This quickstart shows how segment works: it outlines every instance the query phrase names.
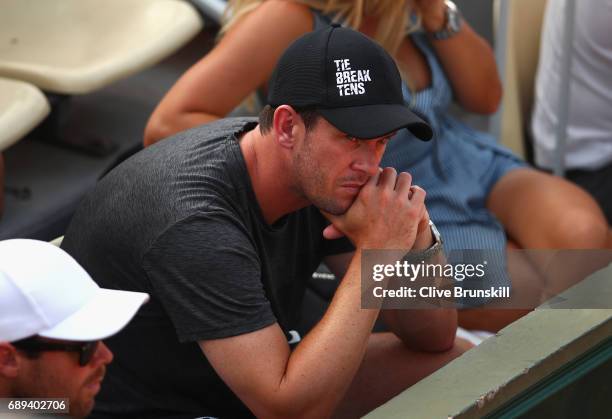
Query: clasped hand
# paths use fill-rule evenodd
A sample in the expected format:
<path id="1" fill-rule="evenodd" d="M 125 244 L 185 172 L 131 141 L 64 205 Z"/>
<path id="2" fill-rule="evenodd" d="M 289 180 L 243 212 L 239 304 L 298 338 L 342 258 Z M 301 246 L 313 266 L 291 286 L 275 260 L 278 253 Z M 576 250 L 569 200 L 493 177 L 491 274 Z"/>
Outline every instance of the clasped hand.
<path id="1" fill-rule="evenodd" d="M 322 212 L 333 223 L 322 232 L 325 238 L 332 239 L 346 235 L 358 249 L 420 249 L 428 247 L 432 241 L 431 232 L 429 226 L 429 217 L 424 203 L 426 192 L 421 188 L 412 184 L 412 176 L 405 172 L 398 173 L 392 168 L 386 168 L 370 178 L 360 191 L 350 208 L 342 215 L 333 215 Z"/>

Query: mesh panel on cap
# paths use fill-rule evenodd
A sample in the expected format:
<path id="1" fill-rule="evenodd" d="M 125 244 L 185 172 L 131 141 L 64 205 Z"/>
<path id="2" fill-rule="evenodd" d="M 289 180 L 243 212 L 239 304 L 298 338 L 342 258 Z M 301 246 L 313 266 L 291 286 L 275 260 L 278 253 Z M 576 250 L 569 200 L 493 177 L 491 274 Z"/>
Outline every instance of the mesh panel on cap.
<path id="1" fill-rule="evenodd" d="M 274 105 L 287 104 L 298 107 L 303 107 L 320 104 L 324 101 L 326 92 L 324 85 L 325 76 L 324 71 L 324 56 L 321 52 L 321 47 L 326 41 L 329 31 L 312 32 L 312 36 L 298 39 L 286 52 L 281 58 L 272 79 L 270 86 L 269 102 Z M 300 48 L 291 48 L 300 42 Z"/>

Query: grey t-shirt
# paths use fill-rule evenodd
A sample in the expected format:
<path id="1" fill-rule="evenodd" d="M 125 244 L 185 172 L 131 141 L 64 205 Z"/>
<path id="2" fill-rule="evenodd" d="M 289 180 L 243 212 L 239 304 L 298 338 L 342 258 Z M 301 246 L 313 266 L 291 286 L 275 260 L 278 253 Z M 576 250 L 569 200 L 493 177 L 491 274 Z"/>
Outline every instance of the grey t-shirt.
<path id="1" fill-rule="evenodd" d="M 233 417 L 250 416 L 248 410 L 221 380 L 204 357 L 196 341 L 221 338 L 252 332 L 277 322 L 286 333 L 296 326 L 306 282 L 324 255 L 351 250 L 347 240 L 326 241 L 322 236 L 326 221 L 314 207 L 307 207 L 286 216 L 271 226 L 266 224 L 254 194 L 237 138 L 257 124 L 251 117 L 222 120 L 184 132 L 146 149 L 127 160 L 108 174 L 81 204 L 69 227 L 62 246 L 83 266 L 101 287 L 148 292 L 152 297 L 125 330 L 107 341 L 115 356 L 96 402 L 93 417 L 185 417 L 208 416 Z"/>

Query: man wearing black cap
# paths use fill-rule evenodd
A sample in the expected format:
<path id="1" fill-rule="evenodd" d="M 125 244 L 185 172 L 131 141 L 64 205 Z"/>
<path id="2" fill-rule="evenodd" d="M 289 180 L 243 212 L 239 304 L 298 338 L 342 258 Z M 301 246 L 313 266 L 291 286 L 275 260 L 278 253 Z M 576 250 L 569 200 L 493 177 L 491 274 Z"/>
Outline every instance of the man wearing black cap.
<path id="1" fill-rule="evenodd" d="M 269 106 L 262 112 L 259 125 L 253 119 L 226 119 L 185 132 L 140 152 L 107 175 L 79 208 L 62 244 L 104 287 L 148 292 L 153 298 L 124 333 L 107 342 L 116 356 L 92 417 L 283 417 L 328 417 L 331 413 L 360 416 L 461 353 L 454 345 L 456 314 L 453 310 L 384 312 L 384 319 L 393 333 L 370 335 L 379 311 L 360 308 L 360 262 L 362 249 L 441 249 L 429 228 L 423 190 L 412 184 L 410 175 L 378 167 L 387 142 L 397 130 L 407 128 L 423 140 L 431 138 L 431 129 L 403 105 L 399 72 L 385 50 L 358 32 L 336 26 L 298 38 L 281 58 L 270 83 Z M 293 332 L 307 280 L 323 258 L 343 279 L 323 319 L 300 341 Z"/>

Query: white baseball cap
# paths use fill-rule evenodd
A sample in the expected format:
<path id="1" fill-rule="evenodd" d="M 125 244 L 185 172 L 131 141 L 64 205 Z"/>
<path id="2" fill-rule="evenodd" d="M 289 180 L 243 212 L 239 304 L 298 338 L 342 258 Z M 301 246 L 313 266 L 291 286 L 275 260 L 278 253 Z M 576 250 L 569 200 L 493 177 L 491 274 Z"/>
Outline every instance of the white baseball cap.
<path id="1" fill-rule="evenodd" d="M 11 342 L 34 335 L 60 340 L 77 341 L 92 341 L 104 339 L 113 335 L 125 327 L 139 309 L 150 298 L 147 293 L 125 291 L 100 288 L 77 262 L 63 250 L 49 243 L 35 240 L 21 239 L 0 241 L 0 341 Z"/>

